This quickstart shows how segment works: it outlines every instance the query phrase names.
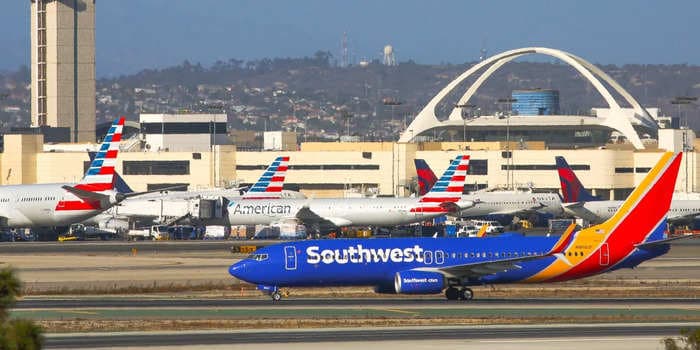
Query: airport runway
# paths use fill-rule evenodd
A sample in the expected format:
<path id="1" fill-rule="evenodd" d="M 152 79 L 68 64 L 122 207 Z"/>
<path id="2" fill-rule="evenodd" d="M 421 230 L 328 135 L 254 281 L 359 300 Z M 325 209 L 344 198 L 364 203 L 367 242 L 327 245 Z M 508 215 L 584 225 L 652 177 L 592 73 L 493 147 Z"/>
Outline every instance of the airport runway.
<path id="1" fill-rule="evenodd" d="M 128 347 L 171 346 L 235 344 L 272 344 L 334 342 L 409 341 L 413 340 L 418 341 L 456 339 L 466 340 L 501 339 L 513 338 L 521 340 L 529 338 L 541 339 L 583 337 L 615 337 L 656 336 L 660 338 L 668 336 L 677 336 L 682 327 L 699 327 L 700 323 L 640 323 L 634 324 L 541 325 L 493 326 L 460 326 L 339 329 L 270 330 L 204 331 L 196 332 L 147 332 L 52 334 L 47 335 L 45 347 L 71 349 L 105 347 Z M 570 343 L 564 348 L 574 348 Z"/>
<path id="2" fill-rule="evenodd" d="M 112 298 L 108 297 L 46 298 L 32 297 L 19 301 L 14 309 L 18 310 L 27 309 L 64 309 L 87 308 L 226 308 L 277 307 L 307 307 L 311 308 L 326 307 L 363 307 L 367 306 L 424 308 L 431 307 L 494 307 L 498 306 L 519 307 L 531 307 L 536 305 L 555 306 L 581 306 L 590 307 L 594 305 L 635 307 L 671 305 L 700 308 L 700 298 L 583 298 L 577 299 L 555 298 L 501 299 L 477 299 L 469 301 L 449 301 L 436 296 L 432 298 L 410 299 L 398 298 L 342 298 L 336 299 L 322 298 L 284 299 L 279 302 L 273 302 L 266 297 L 241 299 L 206 298 L 192 299 L 134 297 Z"/>

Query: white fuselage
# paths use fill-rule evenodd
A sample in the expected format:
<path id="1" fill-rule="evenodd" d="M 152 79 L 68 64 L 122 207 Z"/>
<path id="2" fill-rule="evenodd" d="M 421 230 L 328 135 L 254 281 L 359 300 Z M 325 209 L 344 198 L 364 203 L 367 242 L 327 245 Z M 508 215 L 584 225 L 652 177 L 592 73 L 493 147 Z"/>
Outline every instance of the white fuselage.
<path id="1" fill-rule="evenodd" d="M 75 185 L 73 184 L 34 184 L 32 185 L 9 185 L 0 187 L 0 217 L 3 221 L 0 226 L 5 227 L 42 227 L 65 226 L 79 222 L 100 213 L 103 209 L 89 209 L 82 205 L 76 204 L 84 201 L 61 187 L 65 185 Z M 73 209 L 78 207 L 83 209 Z"/>
<path id="2" fill-rule="evenodd" d="M 575 203 L 571 205 L 565 205 L 564 210 L 566 213 L 589 221 L 592 223 L 600 223 L 612 217 L 624 201 L 618 200 L 605 200 L 603 201 L 592 201 L 583 203 L 579 205 Z M 691 218 L 700 214 L 700 200 L 694 199 L 673 199 L 666 219 L 673 220 L 684 218 Z"/>
<path id="3" fill-rule="evenodd" d="M 475 217 L 498 214 L 513 215 L 532 213 L 536 212 L 550 214 L 555 216 L 562 213 L 562 207 L 560 197 L 554 193 L 536 193 L 525 191 L 493 191 L 489 192 L 478 192 L 461 196 L 463 201 L 470 201 L 475 203 L 475 205 L 459 212 L 461 217 Z"/>
<path id="4" fill-rule="evenodd" d="M 247 225 L 262 224 L 267 225 L 289 219 L 296 219 L 301 222 L 309 222 L 318 219 L 331 222 L 336 226 L 386 226 L 412 223 L 430 219 L 445 214 L 433 212 L 411 212 L 411 209 L 421 205 L 416 198 L 352 198 L 344 199 L 340 198 L 326 199 L 274 199 L 270 200 L 258 199 L 233 199 L 229 202 L 228 211 L 228 217 L 231 225 Z"/>

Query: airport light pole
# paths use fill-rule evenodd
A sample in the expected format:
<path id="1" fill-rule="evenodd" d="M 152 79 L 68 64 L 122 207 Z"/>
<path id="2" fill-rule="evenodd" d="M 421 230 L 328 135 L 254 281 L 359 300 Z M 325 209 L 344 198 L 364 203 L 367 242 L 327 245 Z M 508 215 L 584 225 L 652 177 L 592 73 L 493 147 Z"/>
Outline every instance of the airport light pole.
<path id="1" fill-rule="evenodd" d="M 455 108 L 459 108 L 461 109 L 460 114 L 463 121 L 463 142 L 467 143 L 466 142 L 466 121 L 471 118 L 471 112 L 473 108 L 476 108 L 476 105 L 472 104 L 455 104 L 454 106 Z"/>
<path id="2" fill-rule="evenodd" d="M 392 123 L 394 120 L 394 110 L 396 106 L 400 106 L 404 103 L 394 98 L 387 98 L 389 97 L 382 99 L 382 104 L 386 106 L 390 106 L 391 108 L 391 117 Z"/>
<path id="3" fill-rule="evenodd" d="M 509 119 L 510 121 L 512 103 L 517 102 L 517 99 L 512 98 L 501 98 L 497 100 L 497 104 L 504 105 L 507 107 L 503 115 L 506 119 L 506 144 L 507 166 L 507 185 L 508 189 L 512 189 L 514 180 L 513 181 L 512 169 L 511 169 L 514 165 L 512 161 L 512 154 L 510 148 L 509 125 Z"/>
<path id="4" fill-rule="evenodd" d="M 670 102 L 678 107 L 678 112 L 679 118 L 683 117 L 684 121 L 683 130 L 683 142 L 682 151 L 684 152 L 685 164 L 685 192 L 688 193 L 689 191 L 688 164 L 688 156 L 687 152 L 694 149 L 688 144 L 688 127 L 689 129 L 688 121 L 688 110 L 681 116 L 681 105 L 695 105 L 695 103 L 698 99 L 697 97 L 681 96 L 677 96 Z"/>

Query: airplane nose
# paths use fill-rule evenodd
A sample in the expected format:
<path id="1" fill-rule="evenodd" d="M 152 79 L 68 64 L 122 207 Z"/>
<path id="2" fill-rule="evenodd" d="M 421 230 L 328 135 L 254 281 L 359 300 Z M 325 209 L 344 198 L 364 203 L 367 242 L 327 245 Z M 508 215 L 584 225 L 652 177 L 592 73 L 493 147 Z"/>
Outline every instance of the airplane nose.
<path id="1" fill-rule="evenodd" d="M 232 264 L 229 268 L 229 274 L 234 277 L 240 279 L 244 279 L 242 278 L 245 272 L 245 265 L 247 264 L 240 262 L 236 262 L 238 263 Z"/>

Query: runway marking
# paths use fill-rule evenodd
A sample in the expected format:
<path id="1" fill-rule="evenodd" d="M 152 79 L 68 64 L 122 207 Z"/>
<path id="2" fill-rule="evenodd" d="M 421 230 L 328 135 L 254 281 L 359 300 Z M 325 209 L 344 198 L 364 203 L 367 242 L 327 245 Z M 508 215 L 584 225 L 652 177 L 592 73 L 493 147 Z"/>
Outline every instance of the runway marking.
<path id="1" fill-rule="evenodd" d="M 63 312 L 78 314 L 93 315 L 97 315 L 101 314 L 99 312 L 89 311 L 83 311 L 71 310 L 67 310 Z"/>
<path id="2" fill-rule="evenodd" d="M 411 311 L 395 309 L 391 309 L 387 308 L 388 309 L 379 309 L 377 310 L 392 312 L 398 313 L 407 314 L 414 316 L 417 316 L 421 314 L 420 312 Z"/>

